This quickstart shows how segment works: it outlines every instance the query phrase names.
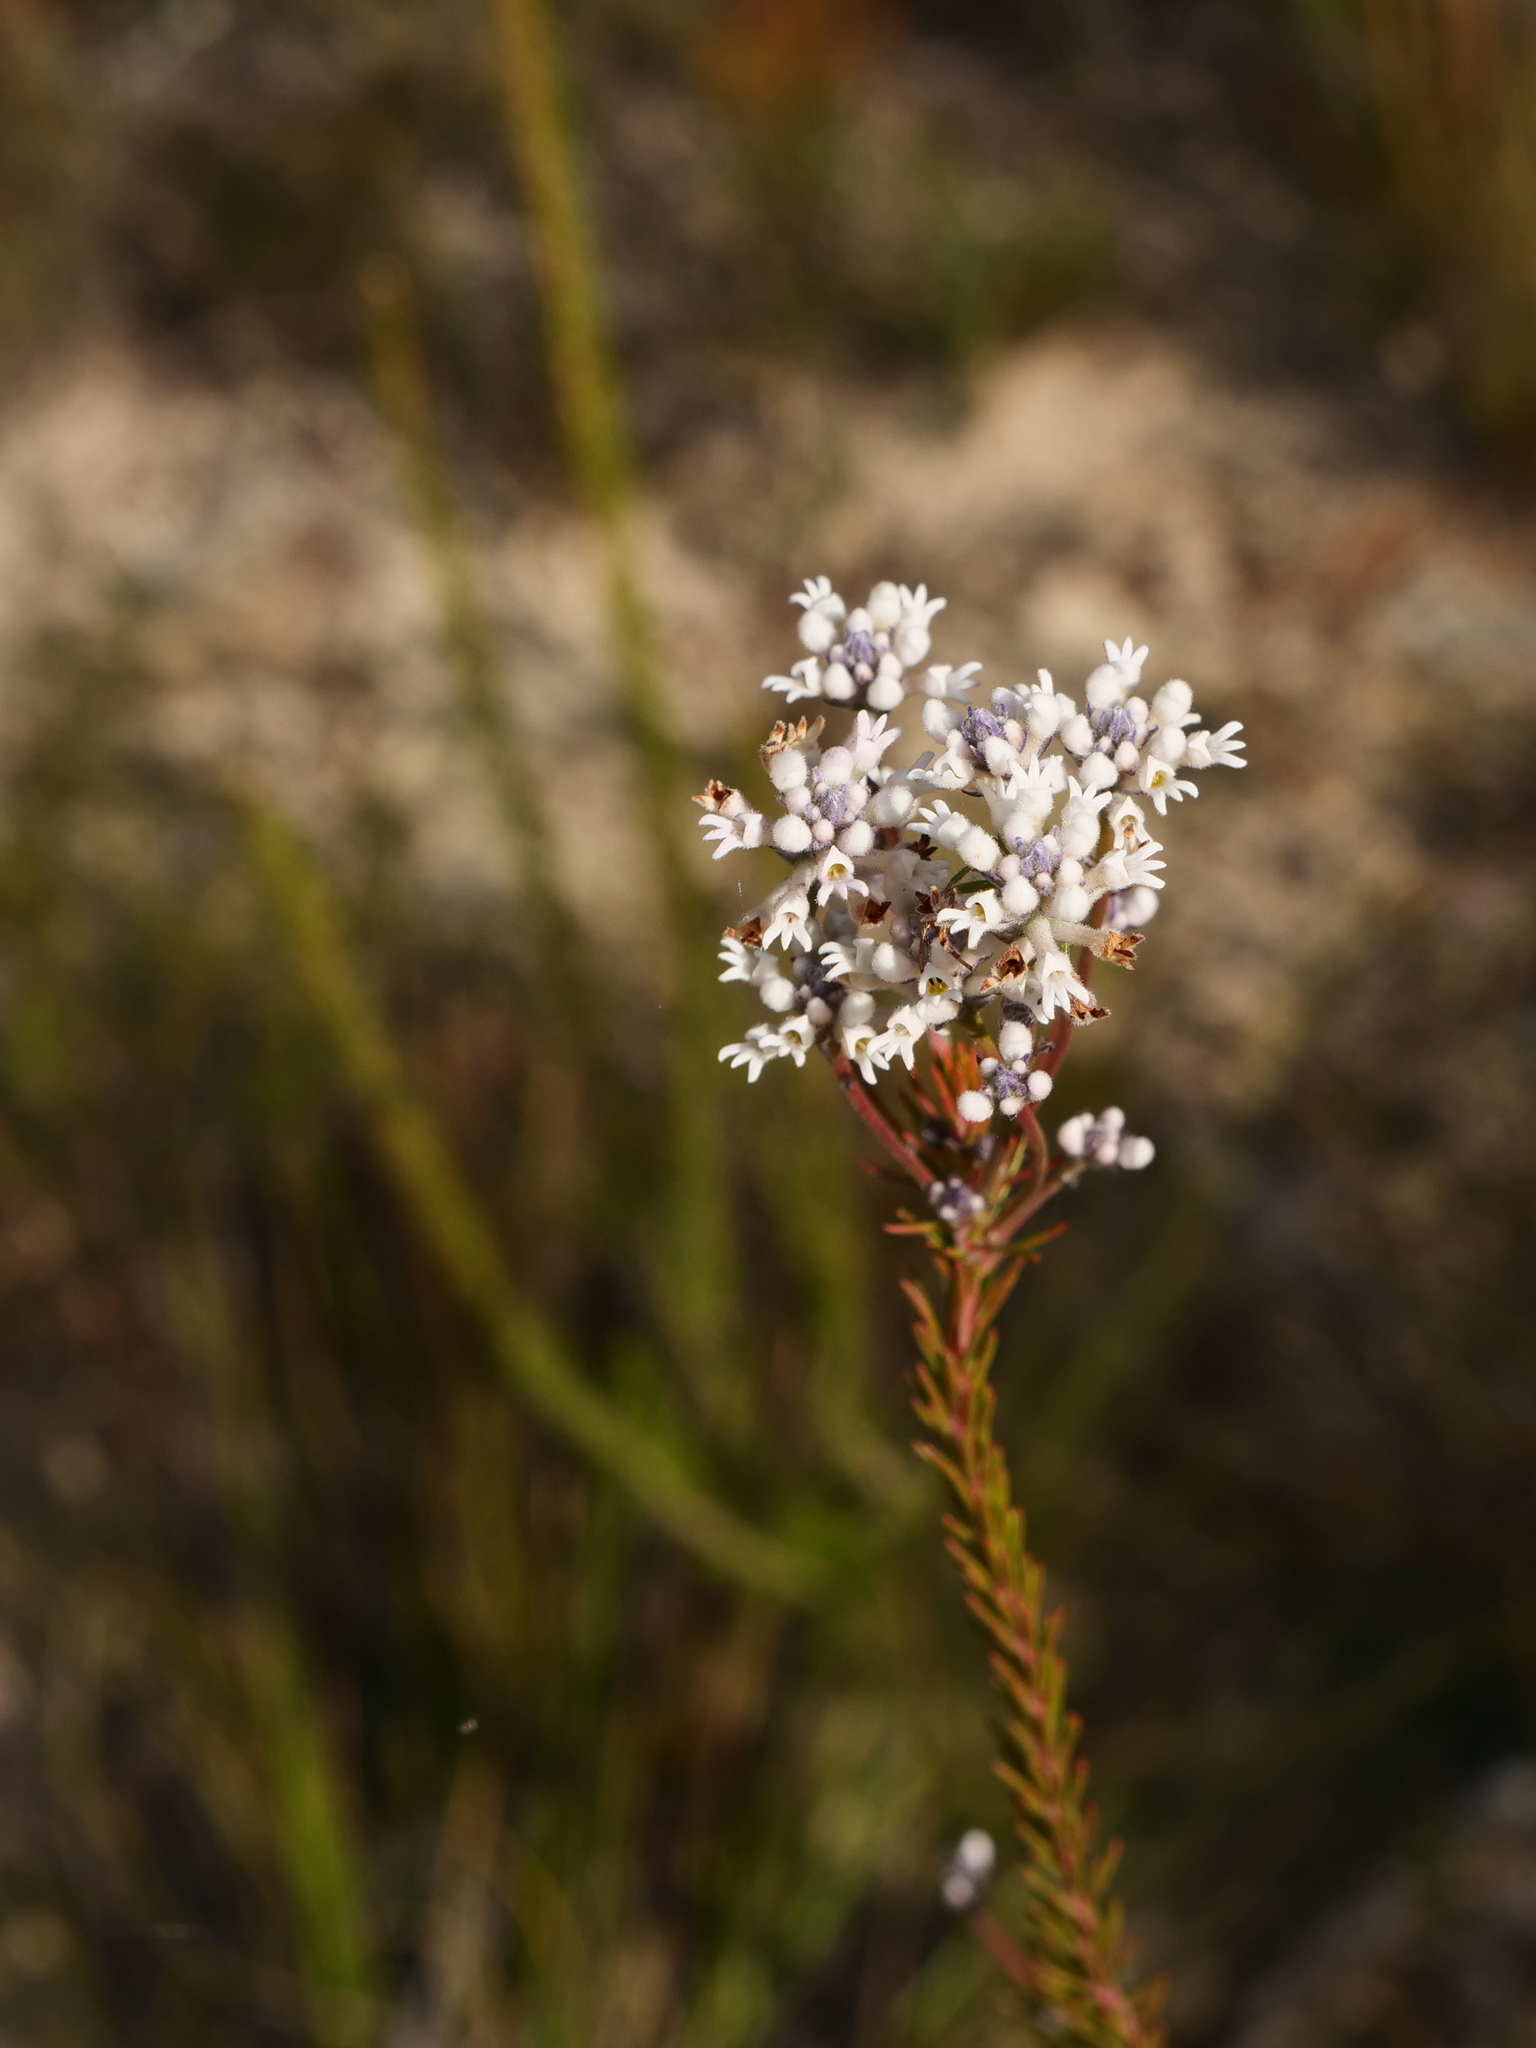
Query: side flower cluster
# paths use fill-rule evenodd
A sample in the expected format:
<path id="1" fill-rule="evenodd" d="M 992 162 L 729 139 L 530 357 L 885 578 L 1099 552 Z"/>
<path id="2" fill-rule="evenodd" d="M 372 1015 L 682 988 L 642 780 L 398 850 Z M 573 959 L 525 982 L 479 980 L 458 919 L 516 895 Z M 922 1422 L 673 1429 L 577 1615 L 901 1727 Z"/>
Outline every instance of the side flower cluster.
<path id="1" fill-rule="evenodd" d="M 851 711 L 850 730 L 832 740 L 823 715 L 778 722 L 761 751 L 777 814 L 717 781 L 698 799 L 716 859 L 741 850 L 772 850 L 785 870 L 753 914 L 724 935 L 721 980 L 751 984 L 770 1017 L 720 1054 L 754 1081 L 768 1062 L 822 1049 L 846 1056 L 869 1084 L 896 1062 L 911 1070 L 923 1036 L 962 1024 L 984 1043 L 979 1082 L 956 1106 L 973 1125 L 1015 1116 L 1050 1092 L 1050 1075 L 1036 1068 L 1037 1031 L 1062 1013 L 1081 1023 L 1105 1016 L 1082 972 L 1089 956 L 1129 965 L 1163 886 L 1162 846 L 1150 835 L 1147 816 L 1198 792 L 1191 775 L 1213 766 L 1243 767 L 1241 726 L 1202 727 L 1187 682 L 1172 679 L 1148 694 L 1140 681 L 1148 649 L 1105 642 L 1105 660 L 1088 675 L 1080 704 L 1041 670 L 1035 682 L 980 693 L 978 664 L 926 666 L 932 620 L 944 600 L 884 582 L 851 611 L 823 577 L 796 597 L 806 658 L 764 687 Z M 1138 1168 L 1152 1156 L 1148 1141 L 1126 1137 L 1118 1110 L 1064 1126 L 1062 1148 L 1085 1164 Z M 885 759 L 901 732 L 887 716 L 909 695 L 919 695 L 929 749 L 904 769 Z"/>

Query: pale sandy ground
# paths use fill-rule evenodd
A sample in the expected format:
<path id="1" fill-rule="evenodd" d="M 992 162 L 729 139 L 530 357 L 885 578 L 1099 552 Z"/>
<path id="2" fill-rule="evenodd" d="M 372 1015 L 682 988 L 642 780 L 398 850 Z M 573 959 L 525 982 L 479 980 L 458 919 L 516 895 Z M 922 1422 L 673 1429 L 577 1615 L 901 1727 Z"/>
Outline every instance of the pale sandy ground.
<path id="1" fill-rule="evenodd" d="M 1531 530 L 1432 483 L 1353 456 L 1346 422 L 1311 400 L 1235 390 L 1159 339 L 1135 333 L 1048 337 L 1001 358 L 979 379 L 969 416 L 945 429 L 901 404 L 788 381 L 766 392 L 757 427 L 700 436 L 648 520 L 650 576 L 678 718 L 720 750 L 768 714 L 756 681 L 787 658 L 790 613 L 770 605 L 763 557 L 847 582 L 888 572 L 947 593 L 937 652 L 983 659 L 997 681 L 1047 665 L 1073 689 L 1107 632 L 1151 641 L 1150 675 L 1185 674 L 1211 718 L 1248 721 L 1254 766 L 1242 779 L 1218 772 L 1168 822 L 1171 888 L 1135 987 L 1132 1026 L 1168 1089 L 1231 1110 L 1260 1102 L 1295 1045 L 1307 989 L 1368 936 L 1374 908 L 1430 881 L 1398 817 L 1409 767 L 1439 720 L 1477 718 L 1490 732 L 1536 688 L 1536 547 Z M 334 385 L 264 382 L 220 394 L 166 384 L 125 353 L 99 349 L 34 384 L 0 428 L 0 737 L 26 727 L 26 641 L 48 622 L 105 620 L 128 594 L 138 601 L 138 641 L 164 682 L 158 738 L 194 759 L 254 754 L 300 815 L 323 832 L 362 783 L 391 794 L 414 816 L 425 885 L 493 900 L 506 873 L 481 772 L 461 738 L 438 638 L 431 576 L 398 494 L 388 442 L 365 401 Z M 598 552 L 576 519 L 535 508 L 478 542 L 485 595 L 503 635 L 510 687 L 542 779 L 578 762 L 585 813 L 568 820 L 562 874 L 589 913 L 643 915 L 644 860 L 611 856 L 631 814 L 609 707 Z M 1500 879 L 1490 874 L 1458 914 L 1498 925 Z"/>

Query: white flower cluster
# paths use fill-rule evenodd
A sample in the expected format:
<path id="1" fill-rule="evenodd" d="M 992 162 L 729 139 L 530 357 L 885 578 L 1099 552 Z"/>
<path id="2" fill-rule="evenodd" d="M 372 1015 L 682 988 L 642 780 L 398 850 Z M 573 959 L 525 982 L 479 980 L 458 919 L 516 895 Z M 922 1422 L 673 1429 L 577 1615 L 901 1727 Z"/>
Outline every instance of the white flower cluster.
<path id="1" fill-rule="evenodd" d="M 722 980 L 752 984 L 772 1018 L 720 1053 L 754 1081 L 766 1063 L 823 1048 L 846 1056 L 868 1083 L 898 1060 L 910 1070 L 923 1037 L 965 1017 L 989 1030 L 991 1055 L 981 1061 L 981 1086 L 960 1098 L 960 1114 L 973 1125 L 1015 1115 L 1050 1092 L 1050 1076 L 1033 1068 L 1036 1028 L 1064 1012 L 1081 1022 L 1104 1015 L 1080 975 L 1083 955 L 1128 963 L 1163 888 L 1161 847 L 1147 832 L 1146 812 L 1197 793 L 1188 771 L 1243 764 L 1239 725 L 1200 728 L 1188 683 L 1169 680 L 1148 697 L 1140 692 L 1146 649 L 1106 642 L 1106 660 L 1087 678 L 1082 707 L 1040 670 L 1036 684 L 994 689 L 984 704 L 974 701 L 980 665 L 918 667 L 930 650 L 929 623 L 944 601 L 885 582 L 851 612 L 823 577 L 797 597 L 807 658 L 765 688 L 847 707 L 855 716 L 842 740 L 824 744 L 825 718 L 778 722 L 760 754 L 781 809 L 772 819 L 737 790 L 713 781 L 699 801 L 716 859 L 741 849 L 772 848 L 789 870 L 750 918 L 725 934 Z M 922 726 L 935 746 L 904 770 L 884 761 L 900 732 L 885 715 L 911 693 L 923 697 Z M 1144 1141 L 1125 1138 L 1107 1111 L 1083 1138 L 1084 1162 L 1141 1166 Z"/>
<path id="2" fill-rule="evenodd" d="M 791 602 L 803 608 L 797 633 L 808 654 L 785 675 L 767 678 L 763 687 L 784 694 L 790 704 L 810 697 L 845 706 L 865 706 L 878 712 L 895 710 L 908 693 L 907 671 L 924 661 L 931 648 L 930 622 L 947 600 L 927 597 L 926 585 L 913 590 L 886 581 L 874 586 L 865 605 L 850 611 L 827 577 L 811 578 Z"/>

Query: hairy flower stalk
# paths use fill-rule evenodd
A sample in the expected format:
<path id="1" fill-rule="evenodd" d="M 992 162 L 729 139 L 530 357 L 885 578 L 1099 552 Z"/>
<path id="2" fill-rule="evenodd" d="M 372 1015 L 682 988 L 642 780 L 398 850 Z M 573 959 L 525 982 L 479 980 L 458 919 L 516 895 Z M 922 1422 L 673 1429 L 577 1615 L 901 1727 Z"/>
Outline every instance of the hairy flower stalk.
<path id="1" fill-rule="evenodd" d="M 980 699 L 979 664 L 928 664 L 932 623 L 944 600 L 886 582 L 854 609 L 821 577 L 795 596 L 802 658 L 763 687 L 821 712 L 776 723 L 760 754 L 779 809 L 776 817 L 719 781 L 698 798 L 716 857 L 758 849 L 778 855 L 783 873 L 755 911 L 723 936 L 723 979 L 751 985 L 770 1017 L 720 1053 L 754 1082 L 767 1064 L 820 1051 L 832 1063 L 851 1105 L 922 1199 L 888 1229 L 923 1240 L 937 1274 L 934 1293 L 909 1284 L 919 1351 L 914 1408 L 925 1435 L 917 1450 L 948 1486 L 947 1539 L 1007 1710 L 1006 1752 L 999 1765 L 1026 1853 L 1021 1943 L 980 1907 L 980 1887 L 957 1865 L 946 1882 L 1046 2030 L 1092 2048 L 1152 2048 L 1162 2040 L 1154 1992 L 1129 1990 L 1121 1910 L 1111 1891 L 1117 1848 L 1098 1849 L 1058 1633 L 993 1429 L 996 1321 L 1021 1273 L 1056 1231 L 1036 1227 L 1042 1208 L 1091 1169 L 1143 1170 L 1154 1152 L 1113 1107 L 1068 1118 L 1049 1142 L 1039 1117 L 1075 1031 L 1108 1015 L 1091 986 L 1096 961 L 1128 966 L 1158 905 L 1164 865 L 1146 817 L 1199 792 L 1190 774 L 1243 763 L 1239 725 L 1202 728 L 1183 680 L 1142 691 L 1147 648 L 1109 642 L 1078 703 L 1045 673 Z M 931 747 L 901 769 L 885 759 L 901 735 L 887 716 L 915 693 Z M 827 710 L 849 715 L 840 737 L 827 734 Z"/>

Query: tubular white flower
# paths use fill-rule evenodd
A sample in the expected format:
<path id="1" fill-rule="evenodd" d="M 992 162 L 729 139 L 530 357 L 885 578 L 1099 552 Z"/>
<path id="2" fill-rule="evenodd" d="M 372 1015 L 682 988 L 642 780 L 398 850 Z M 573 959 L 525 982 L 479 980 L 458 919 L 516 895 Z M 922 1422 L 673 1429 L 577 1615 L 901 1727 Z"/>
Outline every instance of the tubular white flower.
<path id="1" fill-rule="evenodd" d="M 758 1025 L 749 1028 L 744 1041 L 721 1048 L 718 1058 L 722 1061 L 728 1061 L 733 1069 L 748 1067 L 748 1082 L 756 1082 L 765 1064 L 782 1055 L 776 1032 L 766 1025 Z"/>
<path id="2" fill-rule="evenodd" d="M 1196 768 L 1219 766 L 1240 769 L 1247 765 L 1241 749 L 1247 744 L 1236 736 L 1244 730 L 1239 722 L 1233 720 L 1214 733 L 1199 731 L 1189 736 L 1185 756 L 1186 765 Z"/>
<path id="3" fill-rule="evenodd" d="M 1171 765 L 1151 756 L 1142 765 L 1137 786 L 1150 797 L 1159 815 L 1166 815 L 1167 801 L 1182 801 L 1185 795 L 1199 796 L 1198 786 L 1193 782 L 1179 779 Z"/>

